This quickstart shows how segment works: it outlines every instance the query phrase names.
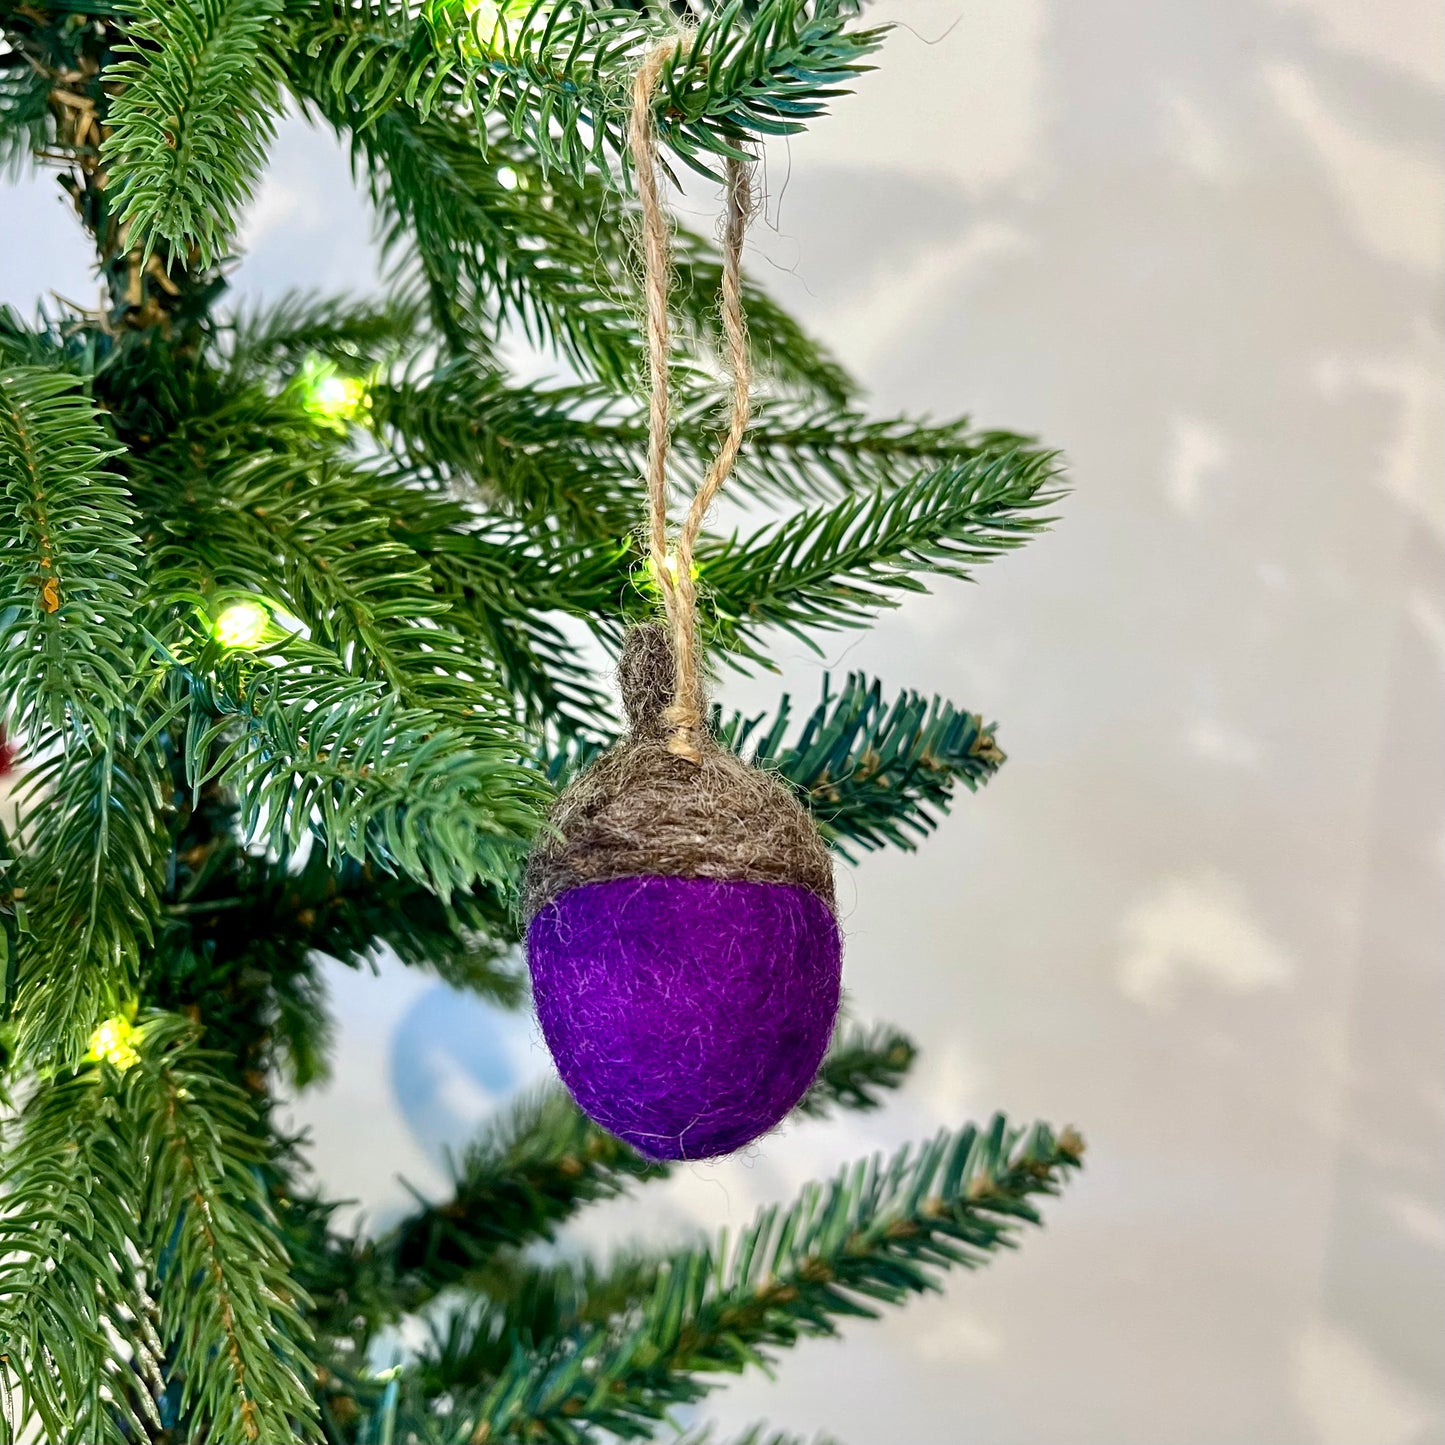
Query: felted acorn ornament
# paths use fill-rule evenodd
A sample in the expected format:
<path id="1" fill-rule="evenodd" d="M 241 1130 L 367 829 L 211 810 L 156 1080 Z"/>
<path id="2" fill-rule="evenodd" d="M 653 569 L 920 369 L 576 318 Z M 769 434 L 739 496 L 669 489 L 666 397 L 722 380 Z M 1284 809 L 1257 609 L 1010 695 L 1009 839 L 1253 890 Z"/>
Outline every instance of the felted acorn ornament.
<path id="1" fill-rule="evenodd" d="M 825 1054 L 839 1004 L 841 952 L 829 855 L 808 813 L 783 783 L 720 747 L 708 731 L 698 643 L 693 551 L 708 505 L 721 489 L 743 444 L 750 415 L 749 361 L 742 307 L 741 252 L 752 201 L 747 160 L 728 158 L 720 320 L 732 384 L 727 429 L 670 549 L 667 520 L 670 227 L 659 196 L 652 98 L 661 68 L 680 42 L 673 38 L 652 51 L 635 75 L 629 140 L 641 211 L 651 388 L 647 471 L 649 560 L 667 622 L 636 627 L 626 638 L 619 673 L 630 734 L 573 781 L 554 806 L 551 831 L 529 860 L 525 890 L 526 944 L 538 1020 L 563 1080 L 587 1115 L 653 1159 L 701 1159 L 736 1151 L 776 1125 L 805 1094 Z"/>
<path id="2" fill-rule="evenodd" d="M 832 1032 L 840 997 L 841 952 L 830 857 L 808 813 L 785 785 L 703 736 L 696 761 L 668 749 L 674 672 L 671 643 L 663 627 L 649 624 L 629 633 L 619 671 L 631 734 L 582 773 L 559 798 L 551 818 L 554 831 L 532 855 L 526 877 L 527 950 L 537 1016 L 562 1079 L 587 1115 L 652 1159 L 701 1159 L 735 1151 L 770 1130 L 798 1103 L 817 1073 Z"/>

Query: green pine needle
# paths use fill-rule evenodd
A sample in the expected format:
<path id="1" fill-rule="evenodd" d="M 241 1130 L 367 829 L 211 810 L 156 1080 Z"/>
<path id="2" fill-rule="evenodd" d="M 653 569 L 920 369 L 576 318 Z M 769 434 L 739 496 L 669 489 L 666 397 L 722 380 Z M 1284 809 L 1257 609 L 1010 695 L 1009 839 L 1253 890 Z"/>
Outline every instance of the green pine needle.
<path id="1" fill-rule="evenodd" d="M 566 1093 L 550 1088 L 517 1100 L 458 1161 L 453 1193 L 444 1204 L 424 1208 L 398 1226 L 380 1246 L 398 1276 L 412 1281 L 413 1301 L 482 1268 L 498 1248 L 532 1240 L 552 1238 L 558 1225 L 585 1204 L 613 1197 L 639 1181 L 664 1177 L 667 1167 L 646 1160 L 581 1114 Z"/>
<path id="2" fill-rule="evenodd" d="M 23 65 L 0 70 L 0 179 L 17 179 L 47 139 L 51 128 L 48 108 L 49 88 L 45 77 L 30 66 Z"/>
<path id="3" fill-rule="evenodd" d="M 866 1029 L 847 1022 L 840 1027 L 821 1066 L 819 1074 L 798 1107 L 799 1114 L 824 1119 L 841 1108 L 865 1113 L 881 1107 L 884 1093 L 900 1086 L 914 1063 L 917 1050 L 910 1037 L 889 1025 L 874 1025 Z"/>
<path id="4" fill-rule="evenodd" d="M 34 1413 L 51 1439 L 122 1443 L 161 1430 L 159 1401 L 174 1382 L 184 1438 L 235 1441 L 242 1445 L 318 1440 L 304 1309 L 308 1303 L 289 1279 L 289 1263 L 257 1171 L 265 1156 L 254 1109 L 241 1091 L 217 1077 L 196 1047 L 196 1026 L 174 1015 L 153 1013 L 136 1026 L 115 1020 L 106 1058 L 37 1088 L 10 1130 L 0 1184 L 0 1331 L 7 1362 L 21 1386 L 6 1415 L 13 1427 Z"/>
<path id="5" fill-rule="evenodd" d="M 77 1060 L 92 1030 L 134 995 L 145 949 L 154 936 L 169 842 L 166 805 L 154 755 L 130 741 L 125 719 L 111 718 L 105 724 L 108 740 L 74 741 L 30 766 L 20 788 L 17 835 L 23 847 L 4 878 L 4 896 L 21 916 L 14 972 L 17 1053 L 26 1064 L 45 1069 Z"/>
<path id="6" fill-rule="evenodd" d="M 484 35 L 462 0 L 432 0 L 419 22 L 408 7 L 385 0 L 354 5 L 333 0 L 299 24 L 291 82 L 310 100 L 324 97 L 357 107 L 359 125 L 404 103 L 424 115 L 467 101 L 482 111 L 497 111 L 549 166 L 579 176 L 622 154 L 633 72 L 643 55 L 662 39 L 678 33 L 668 19 L 635 10 L 597 7 L 579 0 L 539 0 L 530 6 L 507 6 L 502 26 Z M 704 16 L 660 73 L 655 95 L 659 136 L 685 163 L 706 174 L 715 174 L 716 157 L 737 155 L 744 139 L 797 133 L 862 71 L 885 31 L 849 27 L 857 8 L 847 0 L 766 0 L 755 8 L 735 1 Z"/>
<path id="7" fill-rule="evenodd" d="M 0 1352 L 16 1393 L 0 1388 L 0 1439 L 17 1439 L 23 1421 L 34 1416 L 50 1440 L 87 1440 L 99 1445 L 119 1445 L 147 1433 L 141 1417 L 159 1427 L 153 1396 L 161 1345 L 154 1332 L 153 1307 L 133 1259 L 136 1199 L 132 1192 L 135 1164 L 116 1126 L 114 1097 L 101 1071 L 93 1067 L 55 1082 L 39 1085 L 4 1134 L 4 1163 L 0 1170 Z M 111 1335 L 124 1309 L 131 1313 L 131 1327 L 122 1331 L 138 1344 L 133 1370 L 114 1350 Z"/>
<path id="8" fill-rule="evenodd" d="M 160 1334 L 170 1358 L 180 1360 L 180 1410 L 193 1424 L 185 1436 L 268 1445 L 277 1441 L 313 1441 L 319 1438 L 312 1388 L 314 1372 L 306 1357 L 311 1334 L 304 1313 L 309 1303 L 291 1279 L 288 1259 L 258 1170 L 265 1159 L 254 1110 L 241 1090 L 218 1077 L 195 1047 L 196 1029 L 185 1020 L 161 1014 L 146 1020 L 134 1036 L 138 1062 L 123 1078 L 122 1104 L 130 1118 L 135 1159 L 146 1161 L 140 1245 L 155 1262 Z"/>
<path id="9" fill-rule="evenodd" d="M 226 363 L 234 380 L 241 385 L 294 376 L 310 358 L 319 357 L 337 363 L 350 373 L 363 373 L 404 356 L 407 349 L 419 342 L 423 330 L 418 307 L 402 295 L 376 299 L 291 292 L 266 305 L 249 305 L 232 318 L 221 337 Z"/>
<path id="10" fill-rule="evenodd" d="M 760 662 L 767 656 L 751 635 L 762 626 L 780 627 L 818 652 L 822 650 L 813 633 L 860 625 L 881 609 L 897 606 L 903 594 L 927 592 L 926 576 L 968 577 L 975 567 L 1023 543 L 1052 520 L 1045 510 L 1059 498 L 1054 456 L 1029 449 L 987 453 L 926 472 L 907 483 L 845 498 L 832 506 L 806 510 L 746 537 L 705 541 L 698 549 L 702 611 L 712 618 L 722 644 Z"/>
<path id="11" fill-rule="evenodd" d="M 556 1230 L 584 1205 L 614 1197 L 639 1182 L 666 1177 L 670 1166 L 646 1160 L 581 1114 L 566 1094 L 551 1088 L 517 1101 L 464 1153 L 457 1165 L 453 1193 L 440 1205 L 426 1205 L 383 1239 L 375 1254 L 397 1278 L 406 1280 L 411 1308 L 442 1287 L 482 1276 L 501 1250 L 554 1237 Z M 798 1108 L 805 1116 L 824 1117 L 838 1108 L 866 1110 L 879 1106 L 881 1093 L 900 1085 L 914 1058 L 914 1046 L 904 1034 L 885 1026 L 864 1031 L 847 1025 L 839 1033 L 812 1089 Z"/>
<path id="12" fill-rule="evenodd" d="M 342 672 L 331 653 L 297 639 L 284 645 L 293 662 L 228 659 L 206 672 L 176 664 L 176 683 L 191 704 L 192 720 L 186 736 L 187 779 L 195 790 L 213 785 L 234 791 L 239 801 L 242 836 L 263 840 L 276 853 L 293 854 L 309 834 L 318 836 L 333 867 L 349 860 L 408 875 L 444 897 L 480 882 L 508 881 L 538 820 L 541 779 L 471 728 L 465 734 L 431 711 L 406 706 L 381 686 Z"/>
<path id="13" fill-rule="evenodd" d="M 446 1416 L 432 1415 L 435 1440 L 527 1439 L 573 1445 L 605 1438 L 649 1439 L 670 1407 L 699 1400 L 726 1374 L 769 1363 L 774 1354 L 808 1336 L 836 1334 L 840 1320 L 876 1318 L 879 1308 L 937 1288 L 943 1270 L 984 1265 L 999 1249 L 1014 1247 L 1019 1226 L 1042 1222 L 1034 1199 L 1054 1194 L 1081 1159 L 1083 1143 L 1071 1130 L 1057 1136 L 1040 1124 L 1024 1131 L 997 1117 L 985 1131 L 971 1127 L 901 1151 L 885 1162 L 879 1155 L 843 1170 L 825 1185 L 809 1185 L 788 1208 L 768 1207 L 742 1232 L 671 1256 L 641 1309 L 559 1339 L 550 1353 L 516 1345 L 505 1369 L 468 1392 L 452 1389 Z M 421 1364 L 422 1379 L 439 1364 L 434 1356 Z"/>
<path id="14" fill-rule="evenodd" d="M 775 770 L 798 791 L 830 845 L 846 858 L 888 846 L 909 850 L 936 828 L 939 814 L 948 812 L 959 781 L 972 792 L 992 777 L 1005 760 L 992 727 L 943 699 L 906 691 L 887 703 L 880 682 L 850 673 L 841 691 L 832 696 L 825 676 L 822 699 L 806 721 L 795 743 L 783 742 L 791 720 L 791 699 L 785 694 L 770 725 L 764 731 L 763 718 L 715 718 L 718 739 L 758 766 Z"/>
<path id="15" fill-rule="evenodd" d="M 282 8 L 281 0 L 121 0 L 128 38 L 117 49 L 125 58 L 113 66 L 109 77 L 118 87 L 107 118 L 112 130 L 101 151 L 111 178 L 111 203 L 121 224 L 129 228 L 128 243 L 148 256 L 162 240 L 183 257 L 194 248 L 197 264 L 207 268 L 222 261 L 264 162 L 280 105 L 276 65 L 270 46 Z"/>
<path id="16" fill-rule="evenodd" d="M 12 728 L 38 736 L 84 718 L 91 725 L 121 705 L 129 687 L 134 604 L 140 552 L 131 500 L 106 465 L 119 451 L 101 425 L 94 407 L 70 376 L 36 366 L 0 364 L 0 615 L 0 693 L 13 711 Z"/>

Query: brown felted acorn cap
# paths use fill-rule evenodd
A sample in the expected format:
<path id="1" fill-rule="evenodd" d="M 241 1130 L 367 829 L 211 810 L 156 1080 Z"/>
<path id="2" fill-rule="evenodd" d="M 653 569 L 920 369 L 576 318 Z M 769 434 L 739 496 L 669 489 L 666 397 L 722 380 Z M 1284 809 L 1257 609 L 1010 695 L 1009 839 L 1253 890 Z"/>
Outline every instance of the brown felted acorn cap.
<path id="1" fill-rule="evenodd" d="M 707 736 L 701 741 L 697 763 L 668 751 L 664 713 L 671 700 L 674 674 L 671 641 L 662 625 L 646 624 L 629 630 L 619 667 L 619 679 L 631 732 L 624 740 L 585 769 L 560 795 L 550 815 L 551 828 L 538 843 L 527 865 L 523 903 L 527 921 L 565 890 L 586 883 L 641 876 L 697 877 L 788 884 L 808 888 L 832 910 L 836 909 L 831 857 L 807 809 L 780 778 L 752 767 Z"/>

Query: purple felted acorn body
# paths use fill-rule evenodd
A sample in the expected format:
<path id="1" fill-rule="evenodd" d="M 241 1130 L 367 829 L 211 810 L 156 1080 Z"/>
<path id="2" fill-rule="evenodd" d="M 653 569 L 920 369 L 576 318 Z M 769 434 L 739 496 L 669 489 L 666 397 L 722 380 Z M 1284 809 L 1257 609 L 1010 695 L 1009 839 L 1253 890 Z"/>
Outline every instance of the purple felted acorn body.
<path id="1" fill-rule="evenodd" d="M 666 631 L 652 624 L 629 633 L 620 670 L 631 735 L 582 773 L 561 796 L 550 818 L 554 829 L 529 860 L 526 891 L 527 951 L 538 1019 L 562 1078 L 582 1109 L 598 1123 L 654 1159 L 702 1159 L 732 1152 L 767 1132 L 793 1108 L 815 1078 L 833 1030 L 840 995 L 841 939 L 835 916 L 831 859 L 808 813 L 785 785 L 705 738 L 696 761 L 669 752 L 663 714 L 671 695 L 673 656 Z"/>

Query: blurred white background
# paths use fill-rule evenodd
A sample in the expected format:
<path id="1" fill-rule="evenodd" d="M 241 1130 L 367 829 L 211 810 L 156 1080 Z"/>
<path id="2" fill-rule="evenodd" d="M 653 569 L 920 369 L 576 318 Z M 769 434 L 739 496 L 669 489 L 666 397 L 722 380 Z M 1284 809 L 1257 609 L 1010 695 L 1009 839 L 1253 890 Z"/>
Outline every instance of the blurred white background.
<path id="1" fill-rule="evenodd" d="M 832 638 L 825 660 L 782 646 L 783 685 L 811 700 L 825 665 L 944 694 L 999 721 L 1010 764 L 915 856 L 878 856 L 842 880 L 854 1011 L 905 1026 L 924 1049 L 911 1083 L 883 1114 L 776 1134 L 745 1159 L 698 1167 L 585 1221 L 589 1243 L 735 1223 L 841 1160 L 1000 1109 L 1080 1125 L 1091 1143 L 1087 1171 L 1018 1254 L 840 1342 L 814 1342 L 715 1396 L 707 1415 L 832 1433 L 853 1445 L 1438 1445 L 1445 1440 L 1445 816 L 1441 273 L 1445 266 L 1445 11 L 1424 0 L 896 0 L 875 10 L 901 23 L 874 73 L 811 134 L 767 153 L 768 206 L 754 265 L 870 385 L 879 411 L 972 412 L 982 423 L 1035 431 L 1069 454 L 1074 489 L 1055 532 L 979 575 L 889 614 L 870 635 Z M 510 1090 L 550 1069 L 534 1032 L 400 969 L 332 977 L 342 1043 L 332 1084 L 301 1103 L 326 1181 L 380 1223 L 407 1200 L 396 1176 L 440 1190 L 444 1157 Z M 238 293 L 373 285 L 370 222 L 333 142 L 290 123 L 251 216 Z M 90 299 L 86 252 L 51 180 L 0 188 L 0 297 L 27 310 L 43 291 Z M 728 703 L 763 706 L 780 688 L 768 678 L 730 681 Z"/>

